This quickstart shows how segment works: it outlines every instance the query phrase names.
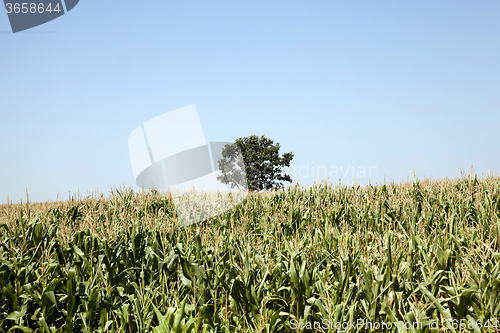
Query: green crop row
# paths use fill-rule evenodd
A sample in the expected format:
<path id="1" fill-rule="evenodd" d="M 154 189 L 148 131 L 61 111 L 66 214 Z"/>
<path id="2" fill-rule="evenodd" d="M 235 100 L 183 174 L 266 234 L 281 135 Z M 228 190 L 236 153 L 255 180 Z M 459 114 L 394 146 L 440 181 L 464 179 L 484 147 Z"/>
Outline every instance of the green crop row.
<path id="1" fill-rule="evenodd" d="M 359 332 L 382 331 L 405 332 L 500 332 L 500 274 L 500 178 L 464 177 L 456 180 L 429 181 L 361 187 L 320 184 L 309 188 L 295 186 L 275 192 L 252 194 L 239 206 L 205 222 L 185 227 L 178 227 L 171 197 L 157 191 L 135 193 L 128 189 L 115 190 L 109 198 L 97 196 L 60 202 L 0 206 L 0 332 L 323 332 L 332 331 Z M 376 323 L 404 323 L 380 329 Z"/>

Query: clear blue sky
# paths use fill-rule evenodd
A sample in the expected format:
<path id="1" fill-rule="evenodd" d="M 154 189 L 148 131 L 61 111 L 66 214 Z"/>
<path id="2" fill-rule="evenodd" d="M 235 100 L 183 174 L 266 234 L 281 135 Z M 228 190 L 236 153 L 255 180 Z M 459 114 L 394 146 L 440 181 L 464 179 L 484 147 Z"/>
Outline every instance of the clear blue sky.
<path id="1" fill-rule="evenodd" d="M 413 168 L 419 177 L 453 178 L 472 165 L 477 173 L 500 171 L 500 153 L 498 135 L 500 118 L 500 1 L 297 1 L 293 0 L 251 1 L 96 1 L 82 0 L 71 12 L 53 21 L 22 33 L 11 34 L 6 12 L 0 14 L 0 203 L 6 203 L 8 195 L 15 203 L 26 197 L 26 187 L 33 202 L 68 197 L 68 191 L 83 193 L 101 188 L 106 195 L 111 187 L 134 185 L 127 144 L 128 136 L 133 129 L 155 116 L 191 104 L 196 104 L 207 141 L 231 141 L 242 136 L 263 134 L 281 143 L 283 152 L 292 151 L 295 155 L 292 165 L 301 184 L 313 183 L 318 177 L 313 167 L 323 166 L 330 174 L 336 167 L 343 184 L 352 181 L 351 167 L 366 168 L 367 177 L 357 177 L 361 184 L 408 180 Z M 369 166 L 377 166 L 378 174 L 367 175 Z"/>

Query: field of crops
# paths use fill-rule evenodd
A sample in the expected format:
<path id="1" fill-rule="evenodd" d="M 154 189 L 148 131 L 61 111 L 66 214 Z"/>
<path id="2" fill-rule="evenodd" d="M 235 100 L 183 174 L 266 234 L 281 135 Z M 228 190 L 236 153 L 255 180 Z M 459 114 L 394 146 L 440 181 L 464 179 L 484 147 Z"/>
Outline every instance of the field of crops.
<path id="1" fill-rule="evenodd" d="M 137 193 L 124 189 L 114 191 L 109 198 L 95 197 L 58 202 L 0 206 L 0 332 L 315 332 L 330 331 L 360 332 L 381 331 L 406 332 L 500 332 L 500 253 L 500 178 L 482 178 L 466 176 L 456 180 L 426 181 L 363 187 L 319 185 L 307 189 L 295 186 L 281 191 L 251 195 L 236 208 L 202 223 L 180 228 L 177 224 L 171 197 L 157 192 Z"/>

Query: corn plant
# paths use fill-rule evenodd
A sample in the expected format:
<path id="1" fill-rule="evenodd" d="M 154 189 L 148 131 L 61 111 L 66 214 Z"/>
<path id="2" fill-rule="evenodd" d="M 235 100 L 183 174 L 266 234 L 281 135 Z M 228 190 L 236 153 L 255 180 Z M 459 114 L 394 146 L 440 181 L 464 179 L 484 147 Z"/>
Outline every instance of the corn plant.
<path id="1" fill-rule="evenodd" d="M 64 201 L 0 205 L 0 332 L 326 332 L 367 332 L 380 330 L 374 323 L 401 323 L 382 330 L 397 332 L 500 332 L 500 190 L 500 178 L 464 176 L 455 180 L 416 180 L 406 183 L 359 187 L 321 183 L 307 188 L 295 185 L 274 192 L 250 193 L 246 200 L 235 208 L 201 223 L 180 228 L 171 195 L 158 191 L 136 192 L 126 188 L 113 190 L 109 196 L 100 195 Z"/>

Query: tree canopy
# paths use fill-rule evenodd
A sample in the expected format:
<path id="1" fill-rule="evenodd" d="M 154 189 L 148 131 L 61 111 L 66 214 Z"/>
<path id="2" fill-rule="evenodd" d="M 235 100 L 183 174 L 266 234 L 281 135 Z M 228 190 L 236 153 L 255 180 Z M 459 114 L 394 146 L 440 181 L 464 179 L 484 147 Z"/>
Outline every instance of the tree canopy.
<path id="1" fill-rule="evenodd" d="M 284 174 L 282 168 L 290 166 L 290 163 L 294 156 L 291 152 L 285 153 L 281 156 L 279 154 L 280 145 L 278 141 L 275 145 L 273 140 L 267 138 L 263 135 L 260 137 L 254 135 L 237 139 L 234 144 L 227 144 L 222 151 L 222 157 L 219 161 L 219 170 L 221 170 L 221 174 L 217 179 L 223 183 L 229 185 L 233 188 L 237 187 L 253 191 L 276 189 L 282 188 L 284 181 L 291 182 L 292 180 L 289 174 Z"/>

